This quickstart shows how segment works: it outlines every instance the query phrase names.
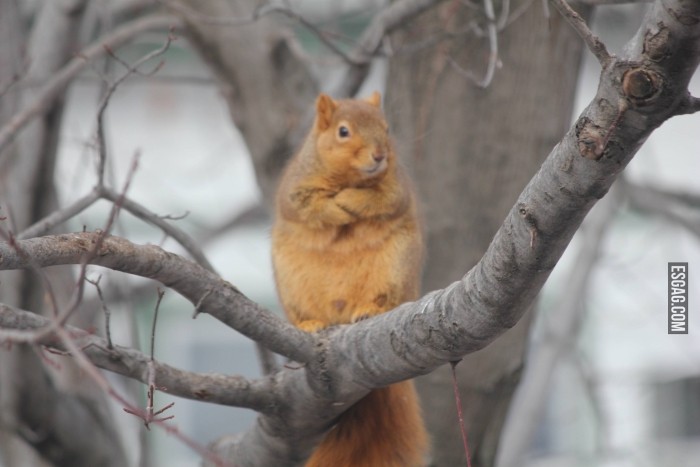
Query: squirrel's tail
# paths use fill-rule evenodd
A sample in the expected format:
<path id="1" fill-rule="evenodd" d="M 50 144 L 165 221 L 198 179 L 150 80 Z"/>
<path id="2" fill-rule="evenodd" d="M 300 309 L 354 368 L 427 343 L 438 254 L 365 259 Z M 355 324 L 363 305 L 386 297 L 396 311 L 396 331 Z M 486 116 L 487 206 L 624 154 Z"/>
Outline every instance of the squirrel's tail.
<path id="1" fill-rule="evenodd" d="M 336 426 L 329 432 L 307 462 L 306 467 L 416 467 L 425 465 L 425 457 L 427 445 L 427 435 L 423 424 L 417 395 L 412 381 L 405 381 L 387 387 L 374 390 L 341 415 Z"/>

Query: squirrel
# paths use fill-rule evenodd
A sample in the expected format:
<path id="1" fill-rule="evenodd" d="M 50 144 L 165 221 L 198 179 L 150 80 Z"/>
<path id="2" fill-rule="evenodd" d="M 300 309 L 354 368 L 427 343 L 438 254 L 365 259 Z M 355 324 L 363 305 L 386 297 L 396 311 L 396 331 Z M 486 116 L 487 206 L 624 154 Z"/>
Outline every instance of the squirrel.
<path id="1" fill-rule="evenodd" d="M 297 327 L 308 332 L 316 332 L 329 326 L 355 322 L 390 310 L 402 303 L 418 298 L 423 254 L 423 242 L 415 194 L 408 177 L 397 161 L 380 103 L 381 95 L 377 91 L 366 99 L 335 100 L 321 93 L 316 101 L 316 116 L 312 127 L 301 147 L 287 165 L 280 181 L 275 204 L 275 220 L 272 230 L 272 255 L 275 280 L 282 305 L 289 320 Z M 373 390 L 339 417 L 334 428 L 328 432 L 307 463 L 305 467 L 414 467 L 424 465 L 428 441 L 415 388 L 410 380 Z"/>

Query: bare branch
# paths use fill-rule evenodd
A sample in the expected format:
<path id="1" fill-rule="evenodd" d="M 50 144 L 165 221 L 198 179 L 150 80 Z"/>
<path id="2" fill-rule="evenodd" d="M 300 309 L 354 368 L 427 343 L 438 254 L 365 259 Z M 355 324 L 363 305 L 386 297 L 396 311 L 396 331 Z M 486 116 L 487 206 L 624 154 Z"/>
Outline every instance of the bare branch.
<path id="1" fill-rule="evenodd" d="M 550 0 L 553 4 L 566 20 L 576 31 L 586 44 L 589 49 L 598 60 L 603 68 L 610 62 L 612 58 L 603 42 L 595 35 L 591 31 L 584 20 L 576 11 L 571 8 L 565 0 Z"/>
<path id="2" fill-rule="evenodd" d="M 144 221 L 156 226 L 183 246 L 188 253 L 192 256 L 194 260 L 210 271 L 213 271 L 213 267 L 206 257 L 198 244 L 187 234 L 174 224 L 169 223 L 161 217 L 155 214 L 140 204 L 126 197 L 121 200 L 122 208 L 138 218 Z M 104 187 L 99 188 L 100 197 L 116 203 L 120 196 L 114 190 Z"/>
<path id="3" fill-rule="evenodd" d="M 20 240 L 42 235 L 86 209 L 100 199 L 105 199 L 115 203 L 119 200 L 120 194 L 109 188 L 97 186 L 89 194 L 81 198 L 65 208 L 54 212 L 26 229 L 16 236 Z M 121 207 L 143 221 L 158 227 L 175 240 L 199 263 L 206 268 L 213 271 L 213 267 L 204 254 L 198 243 L 187 234 L 175 225 L 168 223 L 164 217 L 155 214 L 140 204 L 125 196 L 121 201 Z M 257 209 L 253 214 L 257 215 Z"/>
<path id="4" fill-rule="evenodd" d="M 155 308 L 152 325 L 151 335 L 150 354 L 150 358 L 153 362 L 154 359 L 155 339 L 157 322 L 158 314 L 160 307 L 161 302 L 164 295 L 166 293 L 159 288 L 157 290 L 157 296 L 158 296 Z"/>
<path id="5" fill-rule="evenodd" d="M 171 27 L 180 27 L 180 22 L 175 18 L 170 16 L 154 15 L 137 19 L 121 26 L 86 48 L 55 74 L 54 78 L 37 91 L 33 102 L 16 115 L 0 128 L 0 154 L 4 150 L 18 132 L 30 121 L 46 112 L 57 98 L 61 95 L 72 80 L 84 67 L 88 61 L 93 60 L 105 53 L 105 46 L 109 49 L 116 49 L 143 32 L 158 29 L 167 29 Z"/>
<path id="6" fill-rule="evenodd" d="M 160 362 L 153 360 L 153 366 L 158 387 L 168 394 L 189 399 L 229 406 L 248 408 L 265 413 L 276 403 L 276 393 L 271 390 L 272 379 L 250 380 L 243 377 L 217 374 L 202 374 L 181 370 Z M 133 349 L 117 345 L 109 350 L 106 340 L 95 335 L 67 325 L 66 332 L 92 363 L 101 368 L 139 381 L 144 384 L 148 384 L 148 366 L 151 361 L 149 356 Z M 50 320 L 37 314 L 22 310 L 0 303 L 0 342 L 15 342 L 15 336 L 33 334 L 39 336 L 41 330 L 50 326 Z M 69 351 L 56 335 L 45 335 L 34 343 L 50 347 L 62 352 Z"/>
<path id="7" fill-rule="evenodd" d="M 370 24 L 363 33 L 357 45 L 350 54 L 352 62 L 356 64 L 348 69 L 343 80 L 338 87 L 334 90 L 333 94 L 342 97 L 354 95 L 365 79 L 369 71 L 369 63 L 379 49 L 385 37 L 399 27 L 430 8 L 445 0 L 403 0 L 393 2 L 373 18 Z"/>
<path id="8" fill-rule="evenodd" d="M 59 210 L 53 212 L 43 219 L 38 221 L 17 235 L 17 239 L 24 239 L 43 235 L 62 223 L 72 218 L 94 204 L 101 197 L 99 191 L 95 189 L 88 194 L 80 198 L 70 205 Z"/>
<path id="9" fill-rule="evenodd" d="M 315 337 L 296 328 L 250 300 L 232 285 L 201 266 L 177 255 L 169 253 L 154 245 L 137 245 L 118 237 L 105 237 L 102 247 L 91 259 L 89 263 L 156 280 L 176 291 L 196 305 L 206 293 L 206 298 L 200 302 L 200 309 L 275 352 L 299 362 L 307 362 L 314 354 Z M 43 267 L 54 265 L 79 264 L 85 260 L 85 255 L 98 239 L 99 233 L 82 232 L 78 233 L 44 237 L 18 241 L 18 248 L 0 241 L 0 270 L 27 268 L 34 264 Z"/>
<path id="10" fill-rule="evenodd" d="M 457 73 L 466 78 L 477 86 L 483 88 L 487 88 L 492 82 L 498 62 L 498 32 L 502 21 L 505 27 L 507 16 L 501 14 L 497 22 L 492 0 L 484 0 L 484 9 L 488 22 L 486 27 L 490 50 L 488 63 L 484 77 L 480 79 L 472 72 L 463 68 L 451 57 L 447 57 L 447 61 Z M 502 13 L 507 11 L 510 3 L 506 1 L 503 6 Z"/>
<path id="11" fill-rule="evenodd" d="M 98 297 L 101 304 L 101 307 L 105 317 L 105 329 L 104 329 L 107 342 L 107 349 L 112 350 L 114 346 L 111 337 L 111 312 L 105 301 L 100 282 L 102 275 L 99 275 L 97 279 L 93 280 L 86 278 L 86 281 L 94 286 L 98 294 Z"/>
<path id="12" fill-rule="evenodd" d="M 116 391 L 107 380 L 104 376 L 93 364 L 66 329 L 62 327 L 58 327 L 55 332 L 56 337 L 58 338 L 61 345 L 64 345 L 67 351 L 74 359 L 78 365 L 88 376 L 95 383 L 108 395 L 119 403 L 123 405 L 123 409 L 129 413 L 142 415 L 143 413 L 139 408 L 133 405 Z M 153 419 L 152 422 L 172 434 L 182 442 L 198 453 L 206 459 L 218 466 L 230 465 L 216 454 L 183 434 L 175 427 L 165 423 L 164 420 L 157 419 Z"/>
<path id="13" fill-rule="evenodd" d="M 351 65 L 356 64 L 353 59 L 340 48 L 330 39 L 328 34 L 305 18 L 303 15 L 294 10 L 287 4 L 275 4 L 271 2 L 257 6 L 251 14 L 246 16 L 226 17 L 220 17 L 205 15 L 176 1 L 168 0 L 157 0 L 190 19 L 197 22 L 209 25 L 224 26 L 240 26 L 254 23 L 266 15 L 273 13 L 280 13 L 287 17 L 296 21 L 313 34 L 327 47 L 336 55 L 340 57 L 347 63 Z"/>
<path id="14" fill-rule="evenodd" d="M 133 65 L 127 64 L 116 57 L 112 50 L 105 46 L 107 52 L 125 66 L 127 71 L 114 81 L 108 85 L 102 97 L 98 106 L 97 119 L 97 129 L 96 134 L 98 153 L 98 185 L 102 186 L 104 183 L 104 175 L 107 156 L 104 132 L 104 114 L 111 97 L 119 85 L 130 76 L 138 71 L 139 67 L 152 59 L 165 53 L 174 39 L 171 28 L 162 47 L 152 51 L 137 60 Z M 162 61 L 149 73 L 152 74 L 158 71 L 161 67 L 163 63 Z"/>

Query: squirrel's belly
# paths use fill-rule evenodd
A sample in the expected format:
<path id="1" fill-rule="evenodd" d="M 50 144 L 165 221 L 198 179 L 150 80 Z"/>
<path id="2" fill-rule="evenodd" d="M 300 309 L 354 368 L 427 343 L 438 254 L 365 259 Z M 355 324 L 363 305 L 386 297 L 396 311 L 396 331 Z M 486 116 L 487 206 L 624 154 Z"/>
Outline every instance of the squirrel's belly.
<path id="1" fill-rule="evenodd" d="M 330 254 L 326 251 L 307 251 L 301 252 L 297 248 L 278 249 L 275 255 L 275 274 L 282 303 L 288 315 L 304 319 L 319 319 L 330 325 L 350 322 L 351 316 L 357 309 L 384 292 L 387 280 L 386 268 L 381 265 L 383 258 L 378 252 L 371 252 L 348 254 Z M 378 274 L 382 271 L 386 271 L 383 275 Z"/>

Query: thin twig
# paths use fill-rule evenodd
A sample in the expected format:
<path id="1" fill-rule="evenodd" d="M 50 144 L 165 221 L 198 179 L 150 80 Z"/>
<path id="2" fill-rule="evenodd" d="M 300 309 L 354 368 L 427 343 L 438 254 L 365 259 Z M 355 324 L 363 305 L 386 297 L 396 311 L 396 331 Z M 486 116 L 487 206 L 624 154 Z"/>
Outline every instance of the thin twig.
<path id="1" fill-rule="evenodd" d="M 100 281 L 103 275 L 99 275 L 97 279 L 93 281 L 93 280 L 86 278 L 87 282 L 93 285 L 96 289 L 101 305 L 103 311 L 105 316 L 105 336 L 107 340 L 107 347 L 110 351 L 114 348 L 111 338 L 111 331 L 110 326 L 111 316 L 111 312 L 108 307 L 104 298 L 102 290 L 100 286 Z"/>
<path id="2" fill-rule="evenodd" d="M 161 288 L 157 288 L 157 296 L 158 296 L 155 308 L 152 325 L 151 335 L 150 354 L 150 358 L 152 362 L 154 358 L 155 339 L 157 322 L 159 311 L 160 305 L 165 293 Z"/>
<path id="3" fill-rule="evenodd" d="M 0 154 L 6 148 L 20 130 L 24 128 L 30 121 L 48 111 L 58 97 L 62 94 L 73 79 L 86 66 L 86 60 L 93 60 L 105 53 L 105 46 L 111 49 L 119 47 L 145 31 L 169 28 L 180 24 L 176 17 L 159 15 L 146 16 L 124 24 L 107 35 L 99 39 L 81 52 L 61 69 L 55 73 L 54 78 L 37 91 L 33 102 L 13 116 L 9 121 L 0 128 Z"/>
<path id="4" fill-rule="evenodd" d="M 576 11 L 571 8 L 565 0 L 550 0 L 555 7 L 569 24 L 573 27 L 586 44 L 589 49 L 598 60 L 602 67 L 606 67 L 613 58 L 602 41 L 597 36 L 593 34 L 584 20 Z"/>
<path id="5" fill-rule="evenodd" d="M 95 188 L 91 192 L 77 200 L 70 205 L 62 209 L 53 212 L 44 218 L 36 222 L 15 236 L 19 239 L 25 239 L 40 236 L 45 234 L 55 227 L 72 218 L 94 204 L 100 197 L 99 193 Z"/>
<path id="6" fill-rule="evenodd" d="M 266 15 L 273 13 L 280 13 L 287 17 L 296 21 L 313 34 L 327 47 L 335 54 L 340 57 L 347 63 L 351 65 L 357 65 L 353 58 L 335 44 L 329 37 L 329 33 L 323 30 L 308 20 L 302 15 L 287 5 L 268 3 L 257 6 L 252 13 L 246 16 L 224 17 L 205 15 L 178 2 L 170 0 L 157 0 L 176 11 L 177 11 L 188 18 L 200 23 L 217 26 L 239 26 L 248 25 L 256 22 Z"/>
<path id="7" fill-rule="evenodd" d="M 471 467 L 471 458 L 468 443 L 467 432 L 463 412 L 462 402 L 460 397 L 457 377 L 456 372 L 456 366 L 460 361 L 454 361 L 450 362 L 453 387 L 457 410 L 458 419 L 466 458 L 466 466 Z"/>
<path id="8" fill-rule="evenodd" d="M 498 31 L 502 31 L 508 23 L 510 12 L 510 0 L 502 0 L 501 5 L 501 10 L 498 19 L 496 23 Z"/>
<path id="9" fill-rule="evenodd" d="M 166 220 L 174 220 L 172 221 L 182 220 L 188 217 L 190 213 L 190 211 L 186 211 L 182 214 L 178 215 L 167 214 L 169 215 L 163 215 L 159 216 L 161 219 Z"/>
<path id="10" fill-rule="evenodd" d="M 178 242 L 192 257 L 199 264 L 210 271 L 215 271 L 211 263 L 210 263 L 197 243 L 188 235 L 178 227 L 169 223 L 140 204 L 125 196 L 121 201 L 123 209 L 142 220 L 156 226 L 165 232 L 169 236 Z M 114 202 L 119 198 L 119 194 L 109 188 L 103 187 L 100 190 L 100 195 L 104 199 Z"/>
<path id="11" fill-rule="evenodd" d="M 447 59 L 451 66 L 461 75 L 467 78 L 476 85 L 482 88 L 487 88 L 491 83 L 493 79 L 498 62 L 498 25 L 495 16 L 495 12 L 492 0 L 484 0 L 484 10 L 488 21 L 487 26 L 487 32 L 490 46 L 488 65 L 484 77 L 480 80 L 471 72 L 461 67 L 450 56 Z M 504 9 L 508 6 L 505 4 Z"/>
<path id="12" fill-rule="evenodd" d="M 116 199 L 113 200 L 112 208 L 106 224 L 99 237 L 98 236 L 98 241 L 94 249 L 96 253 L 99 249 L 103 240 L 111 231 L 111 229 L 119 214 L 126 198 L 126 195 L 130 186 L 137 169 L 140 157 L 140 152 L 136 151 L 134 155 L 125 180 L 122 191 L 119 194 Z"/>
<path id="13" fill-rule="evenodd" d="M 106 393 L 113 399 L 123 406 L 124 410 L 141 418 L 145 416 L 143 410 L 135 406 L 118 393 L 109 382 L 88 358 L 80 347 L 76 344 L 71 336 L 63 327 L 59 326 L 56 330 L 56 334 L 81 369 Z M 161 420 L 153 418 L 152 422 L 164 429 L 196 452 L 217 465 L 222 466 L 232 465 L 226 461 L 209 449 L 201 445 L 192 439 L 179 432 L 176 427 L 172 427 Z"/>
<path id="14" fill-rule="evenodd" d="M 97 121 L 97 130 L 96 135 L 99 161 L 98 166 L 98 184 L 101 186 L 104 182 L 104 173 L 106 162 L 106 147 L 104 131 L 104 114 L 111 97 L 121 83 L 138 70 L 140 66 L 154 58 L 164 54 L 168 49 L 170 45 L 175 38 L 171 29 L 168 34 L 165 43 L 159 48 L 150 52 L 139 59 L 133 65 L 127 64 L 120 59 L 119 60 L 128 70 L 108 86 L 98 106 Z M 162 60 L 149 74 L 157 72 L 162 66 Z M 105 46 L 109 55 L 116 58 L 116 56 L 109 47 Z"/>
<path id="15" fill-rule="evenodd" d="M 151 361 L 149 356 L 135 349 L 116 345 L 111 350 L 107 348 L 105 339 L 87 331 L 66 325 L 64 327 L 94 365 L 102 369 L 118 374 L 147 385 L 158 380 L 161 391 L 175 396 L 232 407 L 243 407 L 263 413 L 272 413 L 281 401 L 281 394 L 274 391 L 275 377 L 251 379 L 238 375 L 226 375 L 211 373 L 198 373 L 182 370 L 157 361 Z M 10 345 L 17 342 L 13 337 L 18 337 L 24 342 L 42 346 L 52 354 L 71 355 L 52 334 L 39 339 L 39 331 L 51 324 L 51 319 L 25 310 L 17 309 L 0 303 L 0 344 Z M 150 363 L 156 375 L 151 378 L 148 367 Z M 29 336 L 35 339 L 25 339 Z"/>
<path id="16" fill-rule="evenodd" d="M 349 68 L 340 84 L 334 89 L 333 94 L 342 97 L 354 95 L 364 81 L 369 71 L 368 65 L 381 46 L 385 37 L 399 27 L 405 26 L 407 22 L 428 9 L 446 0 L 405 0 L 393 2 L 374 17 L 362 34 L 356 46 L 350 54 L 355 65 Z"/>
<path id="17" fill-rule="evenodd" d="M 205 292 L 200 298 L 195 305 L 195 308 L 192 317 L 192 319 L 196 319 L 201 311 L 200 310 L 201 307 L 205 299 L 213 292 L 213 288 L 208 288 Z"/>
<path id="18" fill-rule="evenodd" d="M 179 2 L 171 0 L 156 0 L 169 8 L 176 11 L 194 21 L 204 24 L 214 26 L 243 26 L 253 24 L 263 17 L 271 13 L 286 8 L 281 5 L 275 5 L 269 2 L 257 6 L 250 15 L 230 17 L 220 17 L 203 14 Z"/>

